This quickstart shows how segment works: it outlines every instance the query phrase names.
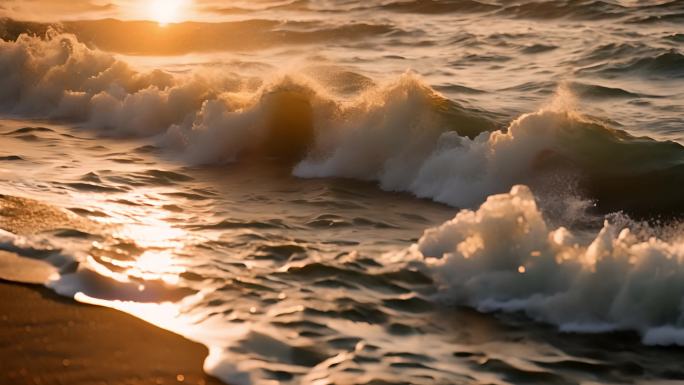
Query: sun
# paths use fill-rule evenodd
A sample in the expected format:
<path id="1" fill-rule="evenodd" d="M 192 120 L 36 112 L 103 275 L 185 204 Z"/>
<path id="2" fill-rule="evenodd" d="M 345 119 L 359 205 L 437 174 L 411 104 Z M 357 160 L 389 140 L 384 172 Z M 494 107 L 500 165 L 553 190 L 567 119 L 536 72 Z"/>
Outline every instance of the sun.
<path id="1" fill-rule="evenodd" d="M 165 26 L 171 23 L 178 22 L 185 7 L 188 0 L 150 0 L 148 4 L 148 12 L 149 18 L 159 23 L 160 26 Z"/>

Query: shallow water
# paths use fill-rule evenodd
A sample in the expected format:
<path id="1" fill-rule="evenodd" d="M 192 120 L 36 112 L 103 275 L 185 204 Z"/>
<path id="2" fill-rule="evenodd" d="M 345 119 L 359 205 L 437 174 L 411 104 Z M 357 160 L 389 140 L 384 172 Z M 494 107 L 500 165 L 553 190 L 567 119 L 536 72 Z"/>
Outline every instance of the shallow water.
<path id="1" fill-rule="evenodd" d="M 684 211 L 684 134 L 683 9 L 681 2 L 499 2 L 455 1 L 379 2 L 234 2 L 228 9 L 210 1 L 198 2 L 189 17 L 196 21 L 165 25 L 142 21 L 121 2 L 120 20 L 87 20 L 111 15 L 104 9 L 52 4 L 53 12 L 70 11 L 63 24 L 25 23 L 28 2 L 0 8 L 9 18 L 0 22 L 0 166 L 0 248 L 22 256 L 0 276 L 33 281 L 17 271 L 36 271 L 35 281 L 53 269 L 35 264 L 41 260 L 59 271 L 45 283 L 59 293 L 86 302 L 120 309 L 209 346 L 205 370 L 230 384 L 639 383 L 681 382 L 684 335 L 684 247 L 679 219 Z"/>

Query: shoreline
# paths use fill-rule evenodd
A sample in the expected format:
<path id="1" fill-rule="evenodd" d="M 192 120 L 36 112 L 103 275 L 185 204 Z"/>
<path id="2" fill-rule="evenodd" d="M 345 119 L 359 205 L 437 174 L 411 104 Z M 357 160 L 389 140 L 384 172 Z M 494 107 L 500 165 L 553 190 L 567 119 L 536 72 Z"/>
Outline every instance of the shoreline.
<path id="1" fill-rule="evenodd" d="M 0 373 L 0 383 L 13 384 L 61 384 L 78 385 L 105 384 L 109 385 L 170 384 L 222 385 L 219 380 L 204 373 L 202 367 L 208 352 L 206 347 L 166 330 L 161 329 L 120 311 L 98 306 L 83 304 L 57 294 L 42 286 L 0 280 L 0 357 L 3 369 Z"/>

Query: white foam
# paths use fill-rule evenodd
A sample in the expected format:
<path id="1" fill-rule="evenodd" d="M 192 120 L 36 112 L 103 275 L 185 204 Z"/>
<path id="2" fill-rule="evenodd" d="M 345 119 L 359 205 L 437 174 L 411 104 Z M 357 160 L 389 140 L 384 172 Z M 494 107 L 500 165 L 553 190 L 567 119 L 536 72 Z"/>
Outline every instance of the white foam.
<path id="1" fill-rule="evenodd" d="M 681 329 L 684 325 L 684 243 L 680 240 L 640 239 L 627 228 L 619 229 L 606 222 L 598 234 L 576 235 L 564 228 L 551 229 L 545 221 L 529 188 L 518 184 L 508 193 L 491 196 L 475 211 L 463 210 L 453 219 L 436 228 L 428 229 L 412 249 L 420 254 L 433 274 L 440 289 L 439 298 L 450 303 L 466 304 L 485 311 L 522 311 L 537 320 L 554 324 L 566 331 L 589 332 L 629 329 L 641 332 L 646 343 L 681 343 Z"/>
<path id="2" fill-rule="evenodd" d="M 156 70 L 146 73 L 137 72 L 126 63 L 116 59 L 110 54 L 88 48 L 72 35 L 59 33 L 50 30 L 45 38 L 23 35 L 13 42 L 0 40 L 0 70 L 4 75 L 0 79 L 0 107 L 7 112 L 33 117 L 67 119 L 83 122 L 88 126 L 118 134 L 145 136 L 166 131 L 171 125 L 192 117 L 207 97 L 214 92 L 212 84 L 224 85 L 220 78 L 211 83 L 199 77 L 178 77 Z"/>

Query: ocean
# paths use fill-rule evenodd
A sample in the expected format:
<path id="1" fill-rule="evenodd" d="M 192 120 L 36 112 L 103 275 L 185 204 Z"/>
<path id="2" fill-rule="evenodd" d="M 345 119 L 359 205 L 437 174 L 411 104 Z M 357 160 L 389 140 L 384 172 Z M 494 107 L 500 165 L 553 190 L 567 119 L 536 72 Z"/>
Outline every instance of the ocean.
<path id="1" fill-rule="evenodd" d="M 0 279 L 39 283 L 74 300 L 121 310 L 209 347 L 203 370 L 229 384 L 504 384 L 681 383 L 684 379 L 684 226 L 684 1 L 610 0 L 368 0 L 197 1 L 185 4 L 187 15 L 144 17 L 129 2 L 117 0 L 106 6 L 83 1 L 57 2 L 42 10 L 38 0 L 8 1 L 0 7 L 0 250 L 12 253 L 0 255 Z"/>

